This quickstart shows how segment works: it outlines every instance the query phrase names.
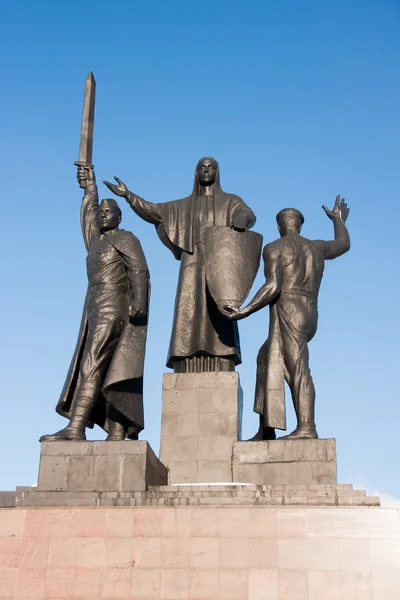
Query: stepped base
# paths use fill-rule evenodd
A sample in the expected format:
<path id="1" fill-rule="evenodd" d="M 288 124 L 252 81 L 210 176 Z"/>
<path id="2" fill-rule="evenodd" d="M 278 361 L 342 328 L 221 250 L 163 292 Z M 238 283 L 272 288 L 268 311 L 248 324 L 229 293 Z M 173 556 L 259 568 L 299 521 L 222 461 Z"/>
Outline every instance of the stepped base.
<path id="1" fill-rule="evenodd" d="M 272 506 L 306 506 L 336 507 L 345 506 L 349 507 L 380 506 L 380 498 L 367 496 L 364 490 L 354 490 L 352 485 L 315 484 L 311 485 L 234 485 L 192 485 L 150 486 L 147 491 L 113 492 L 45 492 L 32 488 L 21 492 L 19 496 L 10 494 L 9 506 L 28 507 L 83 507 L 122 506 L 155 507 L 208 506 L 212 507 L 225 506 Z"/>

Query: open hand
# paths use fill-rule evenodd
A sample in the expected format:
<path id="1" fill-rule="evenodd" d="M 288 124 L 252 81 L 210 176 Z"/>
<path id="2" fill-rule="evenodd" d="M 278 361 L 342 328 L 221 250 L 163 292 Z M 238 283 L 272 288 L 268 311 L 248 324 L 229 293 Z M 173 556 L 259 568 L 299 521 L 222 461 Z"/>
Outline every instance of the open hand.
<path id="1" fill-rule="evenodd" d="M 118 185 L 114 184 L 111 183 L 107 181 L 103 181 L 104 184 L 109 188 L 111 192 L 118 196 L 127 198 L 128 190 L 127 186 L 117 177 L 115 175 L 114 178 L 117 182 Z"/>
<path id="2" fill-rule="evenodd" d="M 235 320 L 239 317 L 240 313 L 240 309 L 239 309 L 232 305 L 228 304 L 225 304 L 221 307 L 223 308 L 219 307 L 220 312 L 228 319 L 231 320 Z"/>
<path id="3" fill-rule="evenodd" d="M 349 208 L 348 208 L 344 198 L 340 199 L 340 195 L 337 195 L 334 207 L 331 212 L 324 204 L 322 207 L 327 215 L 331 220 L 338 218 L 344 223 L 345 223 L 349 214 Z"/>
<path id="4" fill-rule="evenodd" d="M 95 184 L 95 176 L 94 171 L 92 167 L 87 167 L 79 164 L 77 171 L 77 178 L 79 185 L 82 189 L 86 189 L 87 186 L 91 184 Z"/>
<path id="5" fill-rule="evenodd" d="M 246 217 L 242 214 L 239 213 L 233 217 L 231 224 L 231 228 L 232 228 L 237 231 L 242 231 L 246 230 L 247 226 L 247 221 Z"/>

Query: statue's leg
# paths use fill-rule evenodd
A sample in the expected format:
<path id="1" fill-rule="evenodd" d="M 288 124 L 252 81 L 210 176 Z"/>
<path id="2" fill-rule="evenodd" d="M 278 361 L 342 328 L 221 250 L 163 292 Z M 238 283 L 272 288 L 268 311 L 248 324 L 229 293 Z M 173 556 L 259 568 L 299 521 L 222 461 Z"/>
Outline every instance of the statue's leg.
<path id="1" fill-rule="evenodd" d="M 109 405 L 108 410 L 108 432 L 107 441 L 121 441 L 126 438 L 127 426 L 126 418 L 117 410 L 111 405 Z"/>
<path id="2" fill-rule="evenodd" d="M 70 422 L 65 428 L 54 434 L 40 437 L 40 441 L 72 440 L 86 440 L 85 429 L 91 413 L 101 393 L 101 389 L 124 322 L 112 314 L 100 315 L 88 321 L 88 333 L 84 351 L 80 365 L 79 385 L 75 393 L 71 411 Z"/>
<path id="3" fill-rule="evenodd" d="M 309 366 L 309 355 L 308 346 L 310 323 L 309 299 L 304 297 L 299 299 L 286 299 L 280 304 L 279 316 L 287 381 L 289 385 L 297 418 L 297 427 L 292 433 L 278 439 L 288 439 L 303 438 L 318 439 L 315 423 L 315 390 Z"/>

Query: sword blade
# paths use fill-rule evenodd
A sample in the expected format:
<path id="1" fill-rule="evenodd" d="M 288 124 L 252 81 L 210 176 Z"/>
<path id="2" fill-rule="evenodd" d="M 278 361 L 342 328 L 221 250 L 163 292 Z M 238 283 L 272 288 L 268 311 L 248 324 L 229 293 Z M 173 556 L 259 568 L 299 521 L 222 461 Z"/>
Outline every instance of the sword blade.
<path id="1" fill-rule="evenodd" d="M 93 137 L 94 129 L 95 98 L 96 82 L 92 72 L 90 72 L 85 81 L 84 101 L 83 106 L 81 130 L 79 159 L 74 163 L 79 166 L 92 166 Z"/>

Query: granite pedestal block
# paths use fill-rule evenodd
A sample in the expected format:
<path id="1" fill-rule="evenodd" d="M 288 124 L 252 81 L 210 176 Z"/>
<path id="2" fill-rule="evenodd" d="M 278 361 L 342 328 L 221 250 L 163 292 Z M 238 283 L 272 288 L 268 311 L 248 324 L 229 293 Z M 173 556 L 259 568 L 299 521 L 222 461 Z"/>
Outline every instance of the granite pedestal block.
<path id="1" fill-rule="evenodd" d="M 337 484 L 336 443 L 334 439 L 307 440 L 278 440 L 273 441 L 251 442 L 236 442 L 233 446 L 233 481 L 244 483 L 252 483 L 258 485 Z"/>
<path id="2" fill-rule="evenodd" d="M 40 461 L 39 474 L 37 490 L 41 492 L 120 492 L 143 491 L 150 485 L 162 485 L 167 483 L 167 470 L 158 459 L 147 441 L 56 441 L 42 443 Z"/>
<path id="3" fill-rule="evenodd" d="M 241 437 L 242 396 L 238 374 L 234 372 L 213 372 L 209 373 L 165 374 L 163 380 L 162 425 L 160 453 L 160 460 L 169 470 L 169 480 L 171 484 L 182 483 L 232 482 L 232 444 Z"/>

